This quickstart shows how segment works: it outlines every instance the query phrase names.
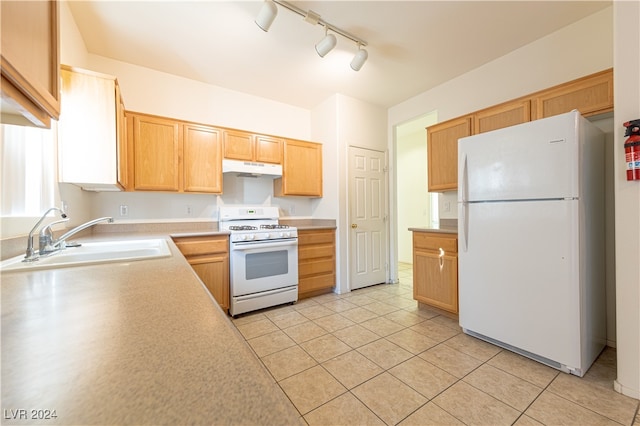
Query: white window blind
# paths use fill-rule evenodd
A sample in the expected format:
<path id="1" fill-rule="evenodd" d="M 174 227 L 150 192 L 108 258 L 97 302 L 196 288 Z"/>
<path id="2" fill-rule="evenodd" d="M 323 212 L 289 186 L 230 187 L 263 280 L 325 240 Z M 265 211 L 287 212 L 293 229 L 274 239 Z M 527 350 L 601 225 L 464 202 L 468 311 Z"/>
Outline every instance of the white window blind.
<path id="1" fill-rule="evenodd" d="M 56 178 L 55 173 L 55 123 L 52 123 L 52 130 L 30 127 L 0 124 L 1 164 L 2 168 L 1 173 L 1 203 L 0 208 L 2 217 L 39 217 L 45 210 L 54 205 L 54 195 Z"/>

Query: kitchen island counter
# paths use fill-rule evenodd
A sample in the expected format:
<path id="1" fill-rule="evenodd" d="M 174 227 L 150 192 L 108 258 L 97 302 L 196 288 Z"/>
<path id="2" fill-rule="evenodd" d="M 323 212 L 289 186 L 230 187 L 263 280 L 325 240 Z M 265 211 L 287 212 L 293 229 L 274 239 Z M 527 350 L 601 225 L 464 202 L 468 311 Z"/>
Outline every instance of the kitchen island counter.
<path id="1" fill-rule="evenodd" d="M 2 410 L 16 415 L 3 418 L 3 424 L 43 423 L 53 424 L 298 424 L 300 415 L 259 361 L 237 330 L 210 295 L 165 231 L 173 256 L 147 260 L 26 272 L 9 272 L 1 274 L 2 308 Z M 117 235 L 95 234 L 80 240 L 111 239 Z M 32 414 L 51 414 L 54 409 L 56 417 L 44 421 L 33 418 Z M 130 236 L 138 238 L 157 233 L 152 231 Z"/>

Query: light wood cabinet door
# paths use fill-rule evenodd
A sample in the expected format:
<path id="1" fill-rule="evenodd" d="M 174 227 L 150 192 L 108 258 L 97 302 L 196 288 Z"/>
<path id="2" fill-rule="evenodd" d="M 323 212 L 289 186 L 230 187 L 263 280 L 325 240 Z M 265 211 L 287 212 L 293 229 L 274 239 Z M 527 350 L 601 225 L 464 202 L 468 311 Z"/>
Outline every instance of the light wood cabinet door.
<path id="1" fill-rule="evenodd" d="M 254 135 L 255 151 L 255 161 L 259 162 L 279 164 L 282 162 L 283 139 L 264 135 Z"/>
<path id="2" fill-rule="evenodd" d="M 181 237 L 177 237 L 173 239 L 176 245 L 187 260 L 207 289 L 222 309 L 226 312 L 229 307 L 229 253 L 228 249 L 229 245 L 228 237 L 225 235 L 216 235 L 208 236 Z"/>
<path id="3" fill-rule="evenodd" d="M 224 255 L 212 256 L 190 259 L 189 262 L 195 272 L 202 281 L 216 301 L 225 312 L 229 309 L 229 257 Z"/>
<path id="4" fill-rule="evenodd" d="M 458 158 L 458 138 L 472 135 L 472 116 L 468 116 L 457 119 L 451 120 L 431 126 L 427 128 L 427 154 L 428 176 L 428 190 L 431 192 L 446 191 L 457 189 L 458 172 L 457 168 Z"/>
<path id="5" fill-rule="evenodd" d="M 536 109 L 536 118 L 544 118 L 568 112 L 576 108 L 584 116 L 588 116 L 600 114 L 613 111 L 613 70 L 611 69 L 588 76 L 541 92 L 535 95 Z"/>
<path id="6" fill-rule="evenodd" d="M 225 129 L 223 132 L 224 158 L 247 161 L 254 161 L 255 155 L 255 148 L 253 135 L 247 132 Z"/>
<path id="7" fill-rule="evenodd" d="M 458 286 L 457 263 L 457 237 L 453 235 L 433 234 L 414 232 L 413 263 L 414 299 L 422 303 L 456 314 L 458 313 Z"/>
<path id="8" fill-rule="evenodd" d="M 63 65 L 60 72 L 61 76 L 62 111 L 58 125 L 58 158 L 59 162 L 58 173 L 60 182 L 76 184 L 86 190 L 118 190 L 126 187 L 126 158 L 123 103 L 116 77 Z"/>
<path id="9" fill-rule="evenodd" d="M 131 120 L 133 128 L 134 190 L 173 191 L 179 191 L 181 186 L 180 166 L 181 146 L 181 137 L 179 123 L 173 120 L 152 116 L 133 114 Z"/>
<path id="10" fill-rule="evenodd" d="M 526 99 L 499 105 L 474 113 L 474 134 L 477 134 L 499 129 L 531 121 L 531 101 Z"/>
<path id="11" fill-rule="evenodd" d="M 60 114 L 59 59 L 59 5 L 57 1 L 0 1 L 1 31 L 1 59 L 2 123 L 29 125 L 50 128 L 51 118 L 58 120 Z"/>
<path id="12" fill-rule="evenodd" d="M 299 281 L 298 290 L 299 298 L 304 298 L 332 291 L 336 281 L 335 230 L 331 229 L 318 229 L 316 230 L 298 230 L 298 271 Z"/>
<path id="13" fill-rule="evenodd" d="M 295 196 L 322 197 L 323 184 L 322 169 L 322 145 L 317 143 L 308 142 L 296 140 L 285 139 L 283 151 L 283 174 L 282 178 L 274 179 L 274 196 Z"/>
<path id="14" fill-rule="evenodd" d="M 189 192 L 222 193 L 222 153 L 221 130 L 211 127 L 188 124 L 184 124 L 183 127 L 184 132 L 183 139 L 184 161 L 183 165 L 184 169 L 184 191 Z"/>

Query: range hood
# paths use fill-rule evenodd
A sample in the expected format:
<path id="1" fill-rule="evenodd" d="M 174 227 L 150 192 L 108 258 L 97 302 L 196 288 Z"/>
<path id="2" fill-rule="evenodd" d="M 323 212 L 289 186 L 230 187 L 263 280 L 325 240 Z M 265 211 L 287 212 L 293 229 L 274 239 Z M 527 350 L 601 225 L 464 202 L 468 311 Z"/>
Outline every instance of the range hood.
<path id="1" fill-rule="evenodd" d="M 254 162 L 223 159 L 222 163 L 223 173 L 236 174 L 241 177 L 258 177 L 263 176 L 272 178 L 281 177 L 282 175 L 282 167 L 280 164 L 260 163 Z"/>

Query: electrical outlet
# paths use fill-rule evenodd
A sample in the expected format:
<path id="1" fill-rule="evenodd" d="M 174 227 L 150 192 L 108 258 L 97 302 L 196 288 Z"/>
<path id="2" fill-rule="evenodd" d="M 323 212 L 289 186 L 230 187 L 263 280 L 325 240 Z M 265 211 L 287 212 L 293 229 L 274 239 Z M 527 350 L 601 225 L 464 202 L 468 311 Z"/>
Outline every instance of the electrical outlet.
<path id="1" fill-rule="evenodd" d="M 191 205 L 187 205 L 186 208 L 186 215 L 188 216 L 192 216 L 193 210 Z"/>
<path id="2" fill-rule="evenodd" d="M 126 205 L 120 205 L 120 216 L 123 217 L 128 216 L 128 206 Z"/>
<path id="3" fill-rule="evenodd" d="M 450 212 L 451 210 L 451 203 L 448 201 L 444 203 L 444 212 Z"/>
<path id="4" fill-rule="evenodd" d="M 295 205 L 293 205 L 289 207 L 289 213 L 290 215 L 294 215 L 296 211 Z"/>

